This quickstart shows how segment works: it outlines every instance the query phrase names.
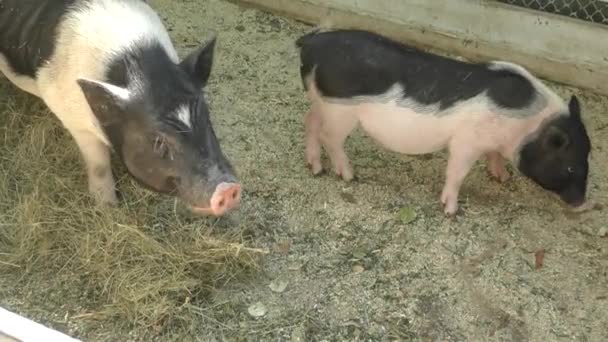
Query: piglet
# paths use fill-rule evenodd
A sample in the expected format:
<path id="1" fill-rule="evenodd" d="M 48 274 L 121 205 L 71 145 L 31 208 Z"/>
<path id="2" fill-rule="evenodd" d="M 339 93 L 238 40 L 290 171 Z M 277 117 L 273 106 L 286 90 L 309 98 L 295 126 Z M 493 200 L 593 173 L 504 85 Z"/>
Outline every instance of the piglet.
<path id="1" fill-rule="evenodd" d="M 210 77 L 216 39 L 212 39 L 180 60 L 163 24 L 153 9 L 143 0 L 58 0 L 52 1 L 0 0 L 0 71 L 19 88 L 42 99 L 70 133 L 79 147 L 86 165 L 90 192 L 100 205 L 117 203 L 114 180 L 110 163 L 110 150 L 115 150 L 130 173 L 138 182 L 156 192 L 173 195 L 185 202 L 196 213 L 220 216 L 239 205 L 241 190 L 234 169 L 223 153 L 211 123 L 209 108 L 202 91 Z"/>
<path id="2" fill-rule="evenodd" d="M 300 74 L 311 105 L 305 117 L 306 160 L 315 175 L 323 171 L 320 156 L 323 145 L 337 174 L 348 182 L 354 175 L 344 148 L 345 139 L 359 125 L 369 137 L 388 150 L 405 154 L 427 154 L 447 149 L 449 153 L 444 186 L 440 198 L 445 214 L 454 215 L 458 209 L 459 189 L 475 162 L 481 158 L 486 158 L 489 173 L 501 181 L 506 181 L 510 176 L 505 167 L 505 161 L 512 162 L 521 173 L 543 188 L 557 194 L 570 208 L 581 208 L 585 205 L 588 173 L 588 160 L 591 144 L 584 124 L 578 99 L 573 95 L 567 103 L 521 66 L 509 62 L 471 63 L 455 60 L 424 52 L 374 33 L 360 30 L 323 30 L 318 29 L 299 38 L 295 43 L 300 50 Z"/>

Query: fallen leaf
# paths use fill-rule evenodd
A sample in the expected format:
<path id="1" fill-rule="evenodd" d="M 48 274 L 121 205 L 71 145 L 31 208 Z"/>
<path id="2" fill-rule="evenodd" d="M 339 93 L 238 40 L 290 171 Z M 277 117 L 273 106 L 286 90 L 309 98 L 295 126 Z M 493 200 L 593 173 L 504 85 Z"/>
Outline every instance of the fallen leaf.
<path id="1" fill-rule="evenodd" d="M 367 254 L 367 250 L 362 247 L 358 247 L 352 252 L 352 256 L 356 259 L 364 259 Z"/>
<path id="2" fill-rule="evenodd" d="M 536 269 L 540 269 L 543 265 L 544 261 L 545 250 L 543 249 L 539 249 L 539 250 L 535 252 L 535 267 Z"/>
<path id="3" fill-rule="evenodd" d="M 399 219 L 402 223 L 407 224 L 411 223 L 412 222 L 416 219 L 417 215 L 414 209 L 410 207 L 405 207 L 401 208 L 398 214 Z"/>
<path id="4" fill-rule="evenodd" d="M 341 192 L 340 195 L 345 202 L 354 204 L 356 203 L 356 199 L 355 198 L 352 194 L 344 192 Z"/>
<path id="5" fill-rule="evenodd" d="M 274 244 L 273 249 L 277 253 L 285 255 L 289 253 L 291 245 L 291 241 L 289 240 L 283 240 L 285 241 L 281 241 Z"/>
<path id="6" fill-rule="evenodd" d="M 269 284 L 269 288 L 274 292 L 280 293 L 284 292 L 289 282 L 283 279 L 276 279 Z"/>
<path id="7" fill-rule="evenodd" d="M 252 304 L 248 309 L 248 313 L 253 317 L 260 317 L 264 316 L 267 312 L 267 310 L 264 304 L 260 302 L 259 302 Z"/>

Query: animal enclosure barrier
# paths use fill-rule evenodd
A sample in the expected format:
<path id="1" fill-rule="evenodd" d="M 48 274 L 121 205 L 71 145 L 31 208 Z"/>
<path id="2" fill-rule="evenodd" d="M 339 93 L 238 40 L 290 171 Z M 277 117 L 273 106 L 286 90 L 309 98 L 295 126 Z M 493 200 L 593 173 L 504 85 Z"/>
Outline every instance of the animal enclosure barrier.
<path id="1" fill-rule="evenodd" d="M 542 78 L 608 95 L 608 55 L 608 0 L 382 0 L 230 0 L 237 3 L 256 7 L 303 21 L 313 25 L 328 21 L 332 27 L 367 29 L 420 48 L 436 50 L 463 57 L 472 61 L 505 60 L 520 64 Z"/>
<path id="2" fill-rule="evenodd" d="M 0 342 L 80 342 L 80 341 L 57 331 L 0 307 Z"/>
<path id="3" fill-rule="evenodd" d="M 557 14 L 600 24 L 608 25 L 608 0 L 495 0 L 504 3 L 534 10 Z"/>

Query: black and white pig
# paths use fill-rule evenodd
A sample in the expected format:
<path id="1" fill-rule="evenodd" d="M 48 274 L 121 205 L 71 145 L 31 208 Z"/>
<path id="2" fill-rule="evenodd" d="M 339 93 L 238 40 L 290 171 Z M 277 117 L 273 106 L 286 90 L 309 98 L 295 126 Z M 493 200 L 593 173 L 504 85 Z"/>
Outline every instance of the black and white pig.
<path id="1" fill-rule="evenodd" d="M 19 88 L 42 99 L 70 133 L 79 147 L 86 165 L 90 192 L 99 204 L 112 204 L 118 202 L 110 162 L 110 149 L 115 150 L 132 176 L 143 185 L 157 192 L 175 196 L 187 204 L 196 213 L 221 216 L 239 204 L 241 192 L 233 167 L 222 152 L 211 123 L 209 109 L 203 93 L 211 72 L 216 39 L 214 37 L 180 61 L 177 53 L 161 21 L 153 9 L 144 0 L 0 0 L 0 71 Z"/>
<path id="2" fill-rule="evenodd" d="M 356 30 L 319 30 L 300 37 L 295 44 L 300 48 L 302 82 L 312 105 L 305 118 L 306 144 L 306 159 L 314 175 L 322 171 L 320 155 L 322 145 L 327 151 L 337 174 L 347 181 L 353 179 L 353 172 L 344 149 L 345 138 L 359 125 L 375 141 L 388 150 L 406 154 L 427 154 L 447 148 L 449 155 L 444 186 L 440 198 L 446 214 L 451 215 L 457 213 L 459 190 L 464 179 L 478 159 L 485 157 L 491 174 L 502 182 L 510 177 L 505 167 L 505 160 L 512 162 L 520 172 L 544 188 L 557 194 L 572 208 L 585 208 L 588 171 L 588 160 L 591 144 L 581 117 L 579 100 L 573 95 L 568 104 L 521 66 L 501 61 L 484 64 L 463 62 L 424 52 L 371 32 Z"/>

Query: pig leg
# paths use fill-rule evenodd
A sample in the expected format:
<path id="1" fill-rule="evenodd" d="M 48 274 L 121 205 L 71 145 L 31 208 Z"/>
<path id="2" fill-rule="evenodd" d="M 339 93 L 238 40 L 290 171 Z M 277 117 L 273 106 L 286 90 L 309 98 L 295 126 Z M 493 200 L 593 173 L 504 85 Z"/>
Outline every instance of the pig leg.
<path id="1" fill-rule="evenodd" d="M 345 181 L 351 181 L 354 176 L 347 156 L 344 150 L 344 144 L 346 139 L 356 126 L 358 122 L 357 115 L 343 111 L 337 112 L 324 112 L 322 118 L 322 125 L 320 135 L 320 139 L 328 154 L 334 166 L 335 173 Z"/>
<path id="2" fill-rule="evenodd" d="M 470 142 L 454 141 L 450 144 L 448 164 L 446 171 L 446 181 L 441 196 L 441 201 L 444 206 L 444 214 L 451 216 L 457 213 L 458 207 L 458 202 L 459 190 L 466 176 L 469 172 L 474 164 L 483 154 L 469 147 L 474 144 Z"/>
<path id="3" fill-rule="evenodd" d="M 501 182 L 506 182 L 510 177 L 510 175 L 506 168 L 504 158 L 497 152 L 491 152 L 486 154 L 487 164 L 488 170 L 492 176 Z"/>
<path id="4" fill-rule="evenodd" d="M 80 150 L 86 165 L 88 179 L 89 191 L 99 205 L 111 205 L 117 203 L 117 198 L 115 190 L 115 185 L 111 169 L 110 158 L 110 152 L 108 146 L 93 134 L 85 131 L 71 131 L 72 134 Z"/>
<path id="5" fill-rule="evenodd" d="M 317 175 L 322 171 L 321 156 L 320 131 L 321 127 L 321 118 L 313 106 L 305 116 L 305 129 L 306 151 L 306 158 L 307 164 L 310 168 L 314 176 Z"/>

